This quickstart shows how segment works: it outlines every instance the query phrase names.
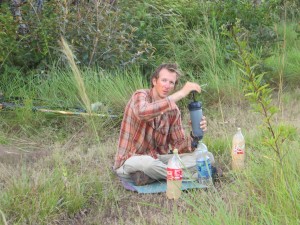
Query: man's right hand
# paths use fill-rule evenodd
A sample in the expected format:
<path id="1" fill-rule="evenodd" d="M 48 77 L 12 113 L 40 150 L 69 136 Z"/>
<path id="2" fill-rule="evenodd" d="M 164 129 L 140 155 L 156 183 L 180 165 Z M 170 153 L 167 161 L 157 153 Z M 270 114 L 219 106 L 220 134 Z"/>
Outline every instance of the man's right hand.
<path id="1" fill-rule="evenodd" d="M 201 88 L 199 84 L 191 82 L 186 82 L 186 84 L 178 91 L 169 96 L 170 99 L 176 102 L 187 96 L 190 92 L 195 91 L 197 91 L 199 93 L 201 92 Z"/>
<path id="2" fill-rule="evenodd" d="M 185 97 L 192 91 L 197 91 L 199 93 L 201 92 L 201 88 L 199 84 L 191 82 L 186 82 L 186 84 L 182 87 L 181 91 L 184 93 L 184 97 Z"/>

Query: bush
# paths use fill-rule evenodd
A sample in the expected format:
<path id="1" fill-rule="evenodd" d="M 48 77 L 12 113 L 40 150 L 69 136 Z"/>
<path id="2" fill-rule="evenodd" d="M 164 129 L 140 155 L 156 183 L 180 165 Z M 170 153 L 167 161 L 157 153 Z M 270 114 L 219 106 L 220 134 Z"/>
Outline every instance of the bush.
<path id="1" fill-rule="evenodd" d="M 3 31 L 0 34 L 1 39 L 0 46 L 0 70 L 3 70 L 3 63 L 11 67 L 15 66 L 22 68 L 26 71 L 37 68 L 40 66 L 44 67 L 51 62 L 60 60 L 62 67 L 65 62 L 61 57 L 59 42 L 61 35 L 73 46 L 77 64 L 89 66 L 97 64 L 103 68 L 107 68 L 124 67 L 141 62 L 145 58 L 151 57 L 154 50 L 151 44 L 142 39 L 136 38 L 136 28 L 125 21 L 121 21 L 121 10 L 103 2 L 83 2 L 75 6 L 72 1 L 63 2 L 59 1 L 50 1 L 44 2 L 44 9 L 41 13 L 37 13 L 34 2 L 30 1 L 22 7 L 22 16 L 23 22 L 29 27 L 29 33 L 22 35 L 16 35 L 18 24 L 14 21 L 9 9 L 8 4 L 3 4 L 0 10 L 0 25 Z"/>

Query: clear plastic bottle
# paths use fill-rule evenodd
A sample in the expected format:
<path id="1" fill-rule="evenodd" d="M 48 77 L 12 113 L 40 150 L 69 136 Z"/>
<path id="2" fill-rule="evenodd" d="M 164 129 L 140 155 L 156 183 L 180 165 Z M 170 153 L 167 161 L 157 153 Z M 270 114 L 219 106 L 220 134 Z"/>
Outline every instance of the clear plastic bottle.
<path id="1" fill-rule="evenodd" d="M 178 154 L 178 150 L 176 149 L 174 149 L 173 154 L 174 154 L 172 158 L 169 161 L 167 167 L 167 188 L 166 192 L 167 198 L 177 200 L 181 195 L 181 191 L 183 172 L 180 158 Z"/>
<path id="2" fill-rule="evenodd" d="M 245 140 L 243 135 L 241 131 L 241 128 L 237 128 L 237 132 L 236 133 L 233 137 L 232 144 L 232 150 L 231 154 L 232 158 L 232 169 L 235 170 L 240 170 L 244 168 L 245 164 Z"/>
<path id="3" fill-rule="evenodd" d="M 196 151 L 196 164 L 198 175 L 198 182 L 203 185 L 208 186 L 210 186 L 212 183 L 212 171 L 211 164 L 214 163 L 214 158 L 212 154 L 213 153 L 208 152 L 207 146 L 201 141 L 199 141 Z"/>

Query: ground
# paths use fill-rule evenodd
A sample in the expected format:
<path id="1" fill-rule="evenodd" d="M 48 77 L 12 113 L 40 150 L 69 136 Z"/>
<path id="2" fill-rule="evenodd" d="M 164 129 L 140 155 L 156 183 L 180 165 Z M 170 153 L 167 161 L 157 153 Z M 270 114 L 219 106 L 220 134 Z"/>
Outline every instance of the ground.
<path id="1" fill-rule="evenodd" d="M 165 216 L 175 210 L 184 213 L 195 210 L 195 208 L 189 206 L 187 202 L 181 200 L 175 204 L 171 201 L 167 200 L 164 194 L 142 195 L 124 190 L 112 172 L 111 174 L 111 167 L 117 143 L 117 134 L 109 139 L 102 139 L 95 143 L 94 137 L 83 131 L 74 134 L 63 143 L 46 143 L 42 141 L 36 136 L 32 139 L 12 137 L 3 140 L 0 145 L 0 165 L 2 169 L 1 174 L 4 180 L 11 175 L 5 173 L 14 174 L 19 166 L 27 162 L 36 162 L 34 168 L 37 171 L 46 166 L 50 168 L 53 163 L 50 157 L 58 151 L 61 155 L 62 159 L 66 161 L 66 165 L 81 165 L 80 169 L 86 173 L 93 173 L 106 163 L 109 169 L 107 173 L 102 170 L 99 178 L 106 185 L 103 187 L 104 199 L 103 206 L 98 204 L 92 199 L 89 207 L 83 208 L 74 215 L 62 214 L 55 224 L 99 224 L 99 220 L 103 224 L 174 224 Z M 228 142 L 229 144 L 233 134 L 238 126 L 242 127 L 246 134 L 254 136 L 258 131 L 257 126 L 261 125 L 262 121 L 259 115 L 251 112 L 248 107 L 230 107 L 222 106 L 223 117 L 216 115 L 215 111 L 210 112 L 206 111 L 206 115 L 208 119 L 209 130 L 206 135 L 208 136 L 207 140 L 211 141 L 222 138 L 228 134 Z M 294 94 L 283 99 L 283 113 L 278 114 L 275 122 L 280 123 L 289 124 L 296 128 L 298 134 L 300 129 L 300 113 L 299 94 L 299 90 Z M 218 194 L 224 199 L 228 199 L 235 198 L 235 193 L 220 191 Z M 221 182 L 216 185 L 216 190 L 222 190 L 226 189 L 226 185 L 234 181 L 230 179 L 225 182 Z M 112 196 L 111 189 L 111 185 L 116 186 L 117 193 Z M 228 158 L 229 154 L 215 157 L 224 159 Z M 193 192 L 189 192 L 184 196 L 193 196 Z M 50 158 L 50 163 L 42 160 L 46 158 Z M 201 193 L 203 197 L 207 193 Z M 226 165 L 221 164 L 225 169 Z"/>
<path id="2" fill-rule="evenodd" d="M 4 145 L 0 145 L 0 162 L 3 163 L 9 163 L 11 164 L 20 162 L 23 160 L 30 161 L 34 161 L 41 157 L 46 156 L 47 154 L 47 152 L 42 150 L 40 151 L 32 151 L 28 152 L 16 147 Z"/>

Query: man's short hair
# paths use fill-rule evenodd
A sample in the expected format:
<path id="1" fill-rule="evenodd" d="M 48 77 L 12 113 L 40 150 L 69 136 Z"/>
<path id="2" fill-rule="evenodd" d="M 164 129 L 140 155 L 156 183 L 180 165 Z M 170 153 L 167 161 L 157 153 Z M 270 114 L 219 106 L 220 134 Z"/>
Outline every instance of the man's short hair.
<path id="1" fill-rule="evenodd" d="M 175 88 L 177 84 L 179 79 L 182 75 L 177 64 L 173 63 L 165 63 L 163 64 L 162 64 L 158 67 L 157 68 L 152 75 L 150 79 L 151 87 L 153 87 L 153 82 L 152 82 L 154 78 L 158 79 L 159 78 L 159 74 L 162 69 L 166 69 L 171 72 L 175 72 L 177 76 L 176 77 Z"/>

